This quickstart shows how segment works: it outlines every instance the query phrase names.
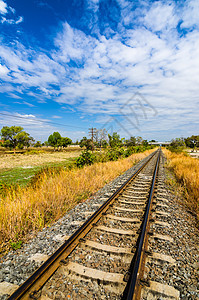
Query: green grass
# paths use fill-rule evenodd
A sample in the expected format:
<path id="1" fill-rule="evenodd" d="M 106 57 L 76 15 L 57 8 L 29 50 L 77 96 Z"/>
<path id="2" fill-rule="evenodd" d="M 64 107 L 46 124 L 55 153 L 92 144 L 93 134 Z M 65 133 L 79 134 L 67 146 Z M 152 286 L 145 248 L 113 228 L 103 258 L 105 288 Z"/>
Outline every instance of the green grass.
<path id="1" fill-rule="evenodd" d="M 75 163 L 75 158 L 68 158 L 68 159 L 62 162 L 56 163 L 49 163 L 43 164 L 39 166 L 35 166 L 30 168 L 22 167 L 17 167 L 9 169 L 6 169 L 0 170 L 0 184 L 13 185 L 18 185 L 22 187 L 27 185 L 36 174 L 43 169 L 48 167 L 53 168 L 61 168 L 59 167 L 67 168 Z"/>

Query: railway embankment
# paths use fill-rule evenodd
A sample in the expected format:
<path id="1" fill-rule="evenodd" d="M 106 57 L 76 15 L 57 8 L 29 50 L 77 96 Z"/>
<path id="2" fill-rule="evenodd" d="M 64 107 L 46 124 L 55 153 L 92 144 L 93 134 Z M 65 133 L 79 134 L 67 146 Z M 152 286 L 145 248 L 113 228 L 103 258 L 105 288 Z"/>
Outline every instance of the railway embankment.
<path id="1" fill-rule="evenodd" d="M 139 227 L 142 219 L 142 207 L 144 207 L 149 190 L 147 186 L 151 179 L 150 166 L 139 175 L 117 200 L 116 204 L 111 207 L 88 235 L 62 265 L 61 270 L 55 273 L 51 279 L 44 287 L 40 295 L 44 299 L 93 299 L 121 299 L 124 288 L 129 280 L 129 266 L 136 249 L 136 240 L 140 231 Z M 187 210 L 182 193 L 177 193 L 171 182 L 173 174 L 166 167 L 166 158 L 161 156 L 157 182 L 153 199 L 147 245 L 145 262 L 142 277 L 139 282 L 142 299 L 197 299 L 198 293 L 197 280 L 198 260 L 198 233 L 195 216 Z M 7 299 L 9 287 L 10 293 L 26 280 L 29 276 L 81 226 L 89 216 L 99 208 L 126 180 L 132 174 L 142 165 L 143 161 L 140 162 L 105 186 L 92 197 L 83 202 L 78 204 L 51 226 L 45 228 L 20 249 L 9 253 L 2 258 L 0 276 L 0 290 L 7 289 L 7 294 L 0 293 L 2 299 Z M 114 278 L 110 285 L 110 272 Z M 90 273 L 91 269 L 97 269 L 94 273 Z M 63 278 L 67 285 L 62 284 Z"/>

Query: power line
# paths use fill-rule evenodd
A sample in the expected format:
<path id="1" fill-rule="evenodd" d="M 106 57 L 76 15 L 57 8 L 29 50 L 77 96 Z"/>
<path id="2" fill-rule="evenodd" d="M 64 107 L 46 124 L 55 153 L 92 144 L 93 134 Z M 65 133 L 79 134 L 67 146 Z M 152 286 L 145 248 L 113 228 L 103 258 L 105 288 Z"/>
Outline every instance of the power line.
<path id="1" fill-rule="evenodd" d="M 8 116 L 14 118 L 22 119 L 30 121 L 33 121 L 37 123 L 37 122 L 50 124 L 62 126 L 75 128 L 86 129 L 88 128 L 77 126 L 65 124 L 62 124 L 54 122 L 49 121 L 45 121 L 38 119 L 34 120 L 36 119 L 33 119 L 25 117 L 17 116 L 9 114 L 4 113 L 0 113 L 0 115 Z"/>

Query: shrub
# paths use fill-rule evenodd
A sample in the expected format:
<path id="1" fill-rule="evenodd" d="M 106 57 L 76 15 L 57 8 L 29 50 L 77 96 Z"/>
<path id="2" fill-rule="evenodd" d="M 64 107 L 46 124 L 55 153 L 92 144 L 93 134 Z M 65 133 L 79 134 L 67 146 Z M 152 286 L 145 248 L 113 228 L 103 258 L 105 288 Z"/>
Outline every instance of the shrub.
<path id="1" fill-rule="evenodd" d="M 128 147 L 124 154 L 126 158 L 127 157 L 128 157 L 134 153 L 135 153 L 135 150 L 133 146 L 129 147 Z"/>
<path id="2" fill-rule="evenodd" d="M 114 149 L 110 149 L 107 153 L 108 160 L 113 161 L 115 161 L 122 157 L 125 157 L 125 152 L 124 148 L 112 148 Z"/>
<path id="3" fill-rule="evenodd" d="M 171 152 L 180 153 L 184 150 L 185 146 L 185 143 L 183 138 L 175 138 L 177 139 L 173 139 L 169 147 L 168 148 Z"/>
<path id="4" fill-rule="evenodd" d="M 108 162 L 109 160 L 108 155 L 107 157 L 107 152 L 101 152 L 99 153 L 95 153 L 95 161 L 98 162 Z"/>
<path id="5" fill-rule="evenodd" d="M 77 158 L 76 165 L 79 167 L 83 167 L 85 165 L 92 165 L 94 163 L 95 159 L 95 155 L 91 153 L 92 152 L 85 150 L 87 151 L 83 151 L 81 155 Z"/>

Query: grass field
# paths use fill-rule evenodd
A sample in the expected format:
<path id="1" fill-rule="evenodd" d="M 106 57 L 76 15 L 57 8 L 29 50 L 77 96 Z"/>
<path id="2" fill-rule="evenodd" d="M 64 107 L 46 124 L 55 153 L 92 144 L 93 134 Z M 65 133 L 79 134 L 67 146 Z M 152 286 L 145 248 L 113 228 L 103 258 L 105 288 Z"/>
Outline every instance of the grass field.
<path id="1" fill-rule="evenodd" d="M 29 233 L 41 229 L 45 226 L 51 224 L 57 220 L 78 203 L 92 195 L 99 189 L 112 180 L 124 172 L 136 163 L 154 151 L 154 149 L 140 153 L 134 154 L 127 158 L 103 163 L 99 163 L 79 169 L 74 167 L 70 170 L 61 168 L 58 172 L 52 169 L 42 173 L 40 175 L 35 183 L 25 187 L 19 187 L 18 189 L 8 188 L 5 193 L 1 195 L 0 208 L 0 227 L 1 253 L 7 249 L 16 247 L 24 241 Z"/>
<path id="2" fill-rule="evenodd" d="M 29 154 L 29 152 L 22 154 L 4 154 L 4 153 L 0 155 L 0 183 L 5 184 L 18 184 L 24 187 L 28 183 L 35 174 L 43 168 L 50 167 L 66 167 L 70 164 L 74 162 L 76 157 L 82 152 L 76 149 L 72 151 L 61 152 L 57 151 L 55 153 L 54 151 L 42 152 L 38 150 L 33 154 Z"/>
<path id="3" fill-rule="evenodd" d="M 173 171 L 178 182 L 181 186 L 184 196 L 186 200 L 186 204 L 188 207 L 197 218 L 198 221 L 199 219 L 199 159 L 190 157 L 184 154 L 179 154 L 173 153 L 168 150 L 163 150 L 168 160 L 167 165 L 169 169 Z"/>

